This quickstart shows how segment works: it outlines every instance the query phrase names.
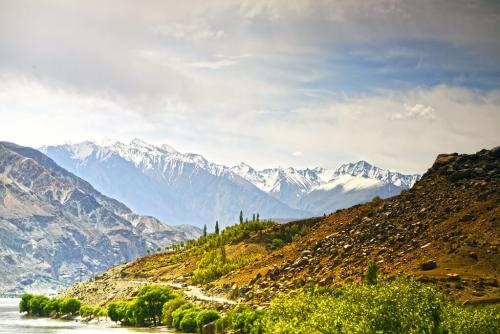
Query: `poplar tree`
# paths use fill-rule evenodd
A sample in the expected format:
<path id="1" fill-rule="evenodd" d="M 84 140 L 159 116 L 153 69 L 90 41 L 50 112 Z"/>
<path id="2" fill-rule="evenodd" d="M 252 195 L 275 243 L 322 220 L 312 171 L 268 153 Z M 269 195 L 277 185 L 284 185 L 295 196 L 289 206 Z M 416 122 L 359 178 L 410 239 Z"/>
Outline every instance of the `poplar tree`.
<path id="1" fill-rule="evenodd" d="M 207 227 L 205 223 L 203 230 L 203 237 L 206 238 L 207 236 Z"/>
<path id="2" fill-rule="evenodd" d="M 215 226 L 215 234 L 217 234 L 218 236 L 219 232 L 219 228 L 218 221 L 216 221 Z"/>
<path id="3" fill-rule="evenodd" d="M 243 222 L 243 213 L 241 209 L 239 219 L 241 225 Z"/>

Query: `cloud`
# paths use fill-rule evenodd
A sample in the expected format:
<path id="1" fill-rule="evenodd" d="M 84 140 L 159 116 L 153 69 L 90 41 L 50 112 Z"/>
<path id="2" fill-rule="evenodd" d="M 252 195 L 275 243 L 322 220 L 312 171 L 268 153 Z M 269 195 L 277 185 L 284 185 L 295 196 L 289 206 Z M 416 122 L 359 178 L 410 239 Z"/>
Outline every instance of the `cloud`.
<path id="1" fill-rule="evenodd" d="M 471 151 L 498 143 L 500 71 L 499 55 L 500 3 L 492 1 L 445 0 L 441 2 L 400 0 L 346 1 L 322 0 L 285 0 L 149 1 L 145 4 L 123 1 L 90 2 L 30 1 L 6 1 L 0 3 L 0 127 L 3 139 L 34 146 L 42 144 L 111 136 L 126 140 L 139 137 L 158 143 L 167 142 L 182 151 L 197 151 L 214 160 L 230 164 L 243 160 L 261 167 L 290 164 L 335 166 L 349 160 L 366 159 L 390 168 L 423 171 L 437 153 L 444 151 Z M 300 157 L 289 152 L 304 152 Z"/>
<path id="2" fill-rule="evenodd" d="M 175 23 L 171 25 L 165 25 L 156 27 L 152 30 L 159 34 L 172 37 L 178 39 L 186 40 L 190 41 L 218 39 L 222 38 L 225 34 L 224 30 L 216 29 L 212 27 L 205 23 L 199 22 L 188 24 Z"/>
<path id="3" fill-rule="evenodd" d="M 203 62 L 196 62 L 188 64 L 192 67 L 199 68 L 213 69 L 214 70 L 219 69 L 225 67 L 231 66 L 236 64 L 236 61 L 228 60 L 218 60 L 220 61 L 215 61 L 209 62 L 211 61 Z"/>
<path id="4" fill-rule="evenodd" d="M 300 151 L 296 151 L 292 153 L 292 156 L 297 157 L 303 156 L 301 155 L 304 154 Z"/>
<path id="5" fill-rule="evenodd" d="M 389 120 L 396 120 L 418 118 L 431 120 L 435 118 L 435 109 L 430 106 L 425 106 L 421 104 L 417 104 L 413 105 L 404 104 L 405 113 L 397 112 L 389 115 Z"/>

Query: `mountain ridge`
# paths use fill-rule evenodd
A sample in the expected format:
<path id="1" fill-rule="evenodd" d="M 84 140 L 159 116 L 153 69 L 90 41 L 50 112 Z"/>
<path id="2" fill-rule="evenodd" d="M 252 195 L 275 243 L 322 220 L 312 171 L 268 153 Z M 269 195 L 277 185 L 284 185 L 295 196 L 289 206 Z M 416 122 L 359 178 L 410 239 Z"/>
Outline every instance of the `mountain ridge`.
<path id="1" fill-rule="evenodd" d="M 89 141 L 80 143 L 55 146 L 46 146 L 39 149 L 45 153 L 67 169 L 92 183 L 100 191 L 125 203 L 137 212 L 157 216 L 170 223 L 177 224 L 181 223 L 206 224 L 211 228 L 216 220 L 225 227 L 237 221 L 240 210 L 250 214 L 259 212 L 262 218 L 301 218 L 318 214 L 370 200 L 373 196 L 390 197 L 412 186 L 419 176 L 402 174 L 385 170 L 366 164 L 369 169 L 363 171 L 358 168 L 351 171 L 343 165 L 335 170 L 317 167 L 313 169 L 277 168 L 270 168 L 259 171 L 244 163 L 231 167 L 210 162 L 201 155 L 190 153 L 181 153 L 168 145 L 156 146 L 136 138 L 128 144 L 115 140 L 108 140 L 101 144 Z M 363 189 L 363 182 L 358 183 L 358 187 L 345 189 L 344 184 L 338 182 L 348 172 L 354 178 L 378 180 Z M 123 174 L 130 184 L 125 183 L 112 174 Z M 199 214 L 185 202 L 187 198 L 199 209 Z M 148 201 L 141 197 L 141 193 L 148 194 Z M 327 189 L 325 185 L 333 182 L 332 189 Z M 228 193 L 221 198 L 221 189 Z"/>
<path id="2" fill-rule="evenodd" d="M 131 260 L 146 253 L 147 249 L 163 247 L 171 243 L 189 240 L 202 234 L 198 228 L 186 226 L 178 227 L 165 225 L 153 217 L 137 215 L 121 202 L 101 194 L 87 182 L 62 168 L 42 153 L 33 149 L 6 142 L 0 142 L 0 219 L 1 241 L 0 260 L 2 271 L 9 270 L 10 275 L 0 275 L 0 290 L 4 292 L 28 289 L 52 290 L 74 281 L 81 276 L 86 277 L 117 263 Z"/>

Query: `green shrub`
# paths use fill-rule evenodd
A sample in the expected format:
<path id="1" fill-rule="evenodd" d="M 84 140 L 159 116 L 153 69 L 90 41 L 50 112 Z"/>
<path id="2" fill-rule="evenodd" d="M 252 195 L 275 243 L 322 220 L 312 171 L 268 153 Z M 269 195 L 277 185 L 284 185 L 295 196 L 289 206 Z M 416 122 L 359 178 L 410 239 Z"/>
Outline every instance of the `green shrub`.
<path id="1" fill-rule="evenodd" d="M 66 298 L 61 301 L 60 306 L 60 310 L 63 315 L 76 315 L 76 314 L 79 310 L 81 305 L 80 301 L 74 298 Z"/>
<path id="2" fill-rule="evenodd" d="M 193 308 L 188 310 L 187 310 L 181 320 L 179 325 L 179 329 L 182 331 L 190 333 L 194 333 L 196 332 L 198 327 L 197 322 L 197 317 L 199 313 L 198 309 Z"/>
<path id="3" fill-rule="evenodd" d="M 127 302 L 121 301 L 117 301 L 109 304 L 107 308 L 109 318 L 113 321 L 116 322 L 124 322 L 126 316 L 127 306 Z"/>
<path id="4" fill-rule="evenodd" d="M 300 293 L 292 295 L 279 297 L 273 301 L 270 308 L 263 318 L 263 324 L 264 332 L 273 333 L 399 333 L 438 333 L 442 328 L 442 298 L 434 289 L 412 281 L 396 280 L 375 285 L 357 286 L 352 285 L 339 289 L 306 289 Z"/>
<path id="5" fill-rule="evenodd" d="M 186 303 L 185 299 L 179 296 L 165 303 L 163 307 L 162 314 L 162 323 L 167 326 L 172 327 L 172 313 L 180 307 Z"/>
<path id="6" fill-rule="evenodd" d="M 238 268 L 242 267 L 258 258 L 258 255 L 252 255 L 233 257 L 226 257 L 225 252 L 222 251 L 218 252 L 214 250 L 203 256 L 193 273 L 193 284 L 206 284 Z"/>
<path id="7" fill-rule="evenodd" d="M 244 334 L 258 334 L 262 333 L 262 329 L 260 323 L 264 313 L 263 311 L 255 310 L 245 305 L 239 305 L 236 309 L 232 311 L 230 315 L 231 321 L 231 325 L 232 329 L 237 330 Z"/>
<path id="8" fill-rule="evenodd" d="M 367 284 L 368 284 L 372 285 L 377 283 L 377 277 L 379 269 L 379 268 L 376 262 L 372 261 L 371 260 L 368 264 L 366 273 L 364 278 Z"/>
<path id="9" fill-rule="evenodd" d="M 92 306 L 88 305 L 82 305 L 79 312 L 80 316 L 87 321 L 90 321 L 94 316 L 94 309 Z"/>
<path id="10" fill-rule="evenodd" d="M 500 307 L 497 305 L 479 307 L 448 305 L 445 310 L 444 325 L 445 333 L 454 334 L 498 334 L 500 330 Z"/>
<path id="11" fill-rule="evenodd" d="M 19 312 L 21 313 L 25 313 L 25 312 L 29 315 L 31 314 L 31 310 L 29 306 L 30 299 L 31 300 L 34 296 L 31 294 L 26 293 L 22 295 L 21 300 L 19 304 Z"/>
<path id="12" fill-rule="evenodd" d="M 59 316 L 61 313 L 61 304 L 62 300 L 57 298 L 53 298 L 46 303 L 44 307 L 44 313 L 49 316 L 54 318 Z"/>
<path id="13" fill-rule="evenodd" d="M 42 317 L 47 316 L 44 309 L 46 304 L 48 303 L 50 299 L 48 297 L 44 296 L 33 296 L 29 301 L 28 305 L 30 312 L 30 314 Z"/>
<path id="14" fill-rule="evenodd" d="M 195 308 L 193 304 L 189 303 L 185 303 L 185 304 L 176 309 L 172 314 L 172 326 L 176 329 L 180 330 L 180 324 L 184 316 L 191 310 Z"/>
<path id="15" fill-rule="evenodd" d="M 220 318 L 220 313 L 215 310 L 203 309 L 197 314 L 196 321 L 198 330 L 201 334 L 203 326 L 207 324 L 215 321 Z"/>

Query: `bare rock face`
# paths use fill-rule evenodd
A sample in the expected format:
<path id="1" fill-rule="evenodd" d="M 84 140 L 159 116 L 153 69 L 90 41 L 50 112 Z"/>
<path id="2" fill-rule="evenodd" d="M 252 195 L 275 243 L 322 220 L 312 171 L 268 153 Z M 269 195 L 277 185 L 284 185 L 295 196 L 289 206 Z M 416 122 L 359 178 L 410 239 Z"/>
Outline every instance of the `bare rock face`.
<path id="1" fill-rule="evenodd" d="M 163 248 L 173 242 L 179 242 L 200 235 L 200 230 L 193 227 L 175 227 L 164 224 L 152 217 L 146 217 L 135 214 L 126 206 L 115 200 L 102 195 L 88 183 L 65 170 L 39 151 L 9 143 L 0 142 L 0 294 L 16 293 L 27 290 L 34 291 L 44 291 L 57 289 L 67 285 L 81 278 L 85 278 L 104 270 L 117 263 L 129 261 L 145 254 L 147 249 Z"/>

